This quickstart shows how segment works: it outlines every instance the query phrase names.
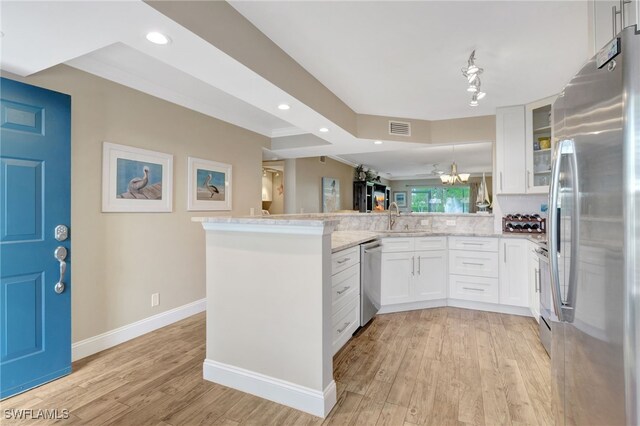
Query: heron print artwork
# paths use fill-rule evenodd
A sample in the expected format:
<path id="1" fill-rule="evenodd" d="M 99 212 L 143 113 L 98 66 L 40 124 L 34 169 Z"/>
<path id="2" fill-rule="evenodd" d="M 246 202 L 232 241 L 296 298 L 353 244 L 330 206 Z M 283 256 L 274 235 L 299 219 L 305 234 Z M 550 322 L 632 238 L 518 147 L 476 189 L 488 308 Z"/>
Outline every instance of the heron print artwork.
<path id="1" fill-rule="evenodd" d="M 163 212 L 172 211 L 171 191 L 173 155 L 105 142 L 103 146 L 103 212 Z"/>
<path id="2" fill-rule="evenodd" d="M 231 210 L 231 176 L 232 166 L 228 164 L 192 157 L 188 157 L 188 210 L 196 211 L 207 210 Z"/>

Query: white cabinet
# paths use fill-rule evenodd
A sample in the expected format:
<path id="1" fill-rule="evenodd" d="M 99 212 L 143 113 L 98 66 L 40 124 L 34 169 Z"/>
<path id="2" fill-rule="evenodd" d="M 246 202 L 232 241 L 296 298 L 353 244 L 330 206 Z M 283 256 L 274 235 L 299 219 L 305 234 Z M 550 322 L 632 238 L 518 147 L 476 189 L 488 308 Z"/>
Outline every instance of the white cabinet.
<path id="1" fill-rule="evenodd" d="M 525 307 L 529 307 L 529 283 L 527 271 L 529 266 L 529 241 L 525 239 L 513 238 L 502 238 L 500 246 L 500 295 L 499 300 L 501 305 L 507 305 Z"/>
<path id="2" fill-rule="evenodd" d="M 347 342 L 358 328 L 360 324 L 360 246 L 350 248 L 332 254 L 332 342 L 334 355 Z"/>
<path id="3" fill-rule="evenodd" d="M 440 299 L 446 298 L 446 292 L 447 272 L 446 268 L 447 258 L 447 253 L 443 250 L 435 250 L 431 251 L 415 251 L 416 273 L 414 276 L 413 301 L 420 301 Z"/>
<path id="4" fill-rule="evenodd" d="M 420 238 L 386 238 L 382 240 L 381 305 L 386 306 L 446 298 L 447 265 L 446 238 L 442 237 L 422 237 Z M 416 246 L 422 250 L 415 250 Z"/>
<path id="5" fill-rule="evenodd" d="M 552 121 L 551 107 L 557 96 L 553 96 L 530 104 L 526 105 L 525 109 L 526 113 L 525 117 L 526 125 L 526 147 L 525 151 L 526 169 L 526 193 L 548 193 L 551 174 L 551 165 L 553 148 Z"/>
<path id="6" fill-rule="evenodd" d="M 526 189 L 524 168 L 525 150 L 525 105 L 496 108 L 496 173 L 494 174 L 496 194 L 524 194 Z"/>
<path id="7" fill-rule="evenodd" d="M 381 279 L 381 302 L 382 306 L 410 302 L 412 301 L 412 284 L 415 273 L 414 252 L 394 253 L 383 253 L 382 254 Z"/>
<path id="8" fill-rule="evenodd" d="M 625 0 L 623 4 L 624 10 L 624 22 L 622 22 L 622 13 L 616 13 L 620 11 L 621 4 L 620 0 L 591 0 L 589 3 L 591 19 L 590 26 L 592 30 L 593 53 L 597 53 L 601 49 L 610 41 L 624 28 L 640 23 L 639 19 L 640 15 L 640 1 L 636 0 L 629 1 Z"/>
<path id="9" fill-rule="evenodd" d="M 548 193 L 553 148 L 551 107 L 557 97 L 553 96 L 525 105 L 501 108 L 496 109 L 496 169 L 494 174 L 496 194 Z"/>
<path id="10" fill-rule="evenodd" d="M 538 255 L 536 253 L 537 243 L 529 242 L 528 282 L 529 292 L 529 305 L 531 313 L 535 320 L 539 322 L 540 314 L 540 272 Z"/>
<path id="11" fill-rule="evenodd" d="M 499 303 L 499 293 L 498 238 L 460 237 L 450 237 L 449 242 L 449 298 L 480 302 Z"/>

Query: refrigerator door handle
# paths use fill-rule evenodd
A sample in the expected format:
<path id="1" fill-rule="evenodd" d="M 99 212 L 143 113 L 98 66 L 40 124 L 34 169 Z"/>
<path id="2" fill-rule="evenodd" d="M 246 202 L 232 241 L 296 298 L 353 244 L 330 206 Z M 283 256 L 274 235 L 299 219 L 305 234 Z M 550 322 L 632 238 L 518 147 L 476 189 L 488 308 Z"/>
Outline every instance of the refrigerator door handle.
<path id="1" fill-rule="evenodd" d="M 577 272 L 579 263 L 579 233 L 580 211 L 579 185 L 578 166 L 574 141 L 568 140 L 565 145 L 562 154 L 568 156 L 570 160 L 570 164 L 573 188 L 572 187 L 573 202 L 571 218 L 570 264 L 568 283 L 568 289 L 565 300 L 562 306 L 563 316 L 563 320 L 570 323 L 574 321 L 578 274 Z"/>
<path id="2" fill-rule="evenodd" d="M 558 206 L 560 170 L 562 155 L 562 150 L 565 140 L 557 142 L 554 154 L 552 167 L 549 198 L 549 234 L 548 245 L 549 249 L 550 281 L 554 312 L 560 321 L 563 321 L 562 312 L 562 301 L 559 280 L 559 273 L 558 256 L 559 240 L 555 237 L 559 229 L 559 219 Z"/>

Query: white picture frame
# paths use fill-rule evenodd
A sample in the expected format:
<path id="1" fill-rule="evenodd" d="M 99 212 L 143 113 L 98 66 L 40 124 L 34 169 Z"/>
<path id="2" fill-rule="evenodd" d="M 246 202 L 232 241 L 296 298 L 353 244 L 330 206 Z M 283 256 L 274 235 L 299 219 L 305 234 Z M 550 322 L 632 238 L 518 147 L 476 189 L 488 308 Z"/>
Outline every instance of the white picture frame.
<path id="1" fill-rule="evenodd" d="M 104 141 L 103 146 L 102 192 L 102 212 L 173 212 L 173 155 L 139 148 L 112 143 Z"/>
<path id="2" fill-rule="evenodd" d="M 187 211 L 230 211 L 232 208 L 232 165 L 214 161 L 192 157 L 188 157 L 187 196 Z"/>

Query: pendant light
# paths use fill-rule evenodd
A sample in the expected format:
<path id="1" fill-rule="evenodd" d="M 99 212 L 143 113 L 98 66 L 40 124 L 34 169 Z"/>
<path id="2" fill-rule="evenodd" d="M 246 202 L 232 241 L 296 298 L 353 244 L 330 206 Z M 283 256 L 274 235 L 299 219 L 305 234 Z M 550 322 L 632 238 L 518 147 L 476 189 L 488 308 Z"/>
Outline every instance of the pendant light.
<path id="1" fill-rule="evenodd" d="M 441 182 L 444 184 L 453 185 L 456 183 L 464 183 L 468 182 L 470 175 L 469 173 L 458 173 L 457 166 L 455 159 L 455 145 L 452 146 L 453 157 L 453 161 L 451 167 L 451 174 L 446 174 L 444 173 L 440 175 Z"/>

